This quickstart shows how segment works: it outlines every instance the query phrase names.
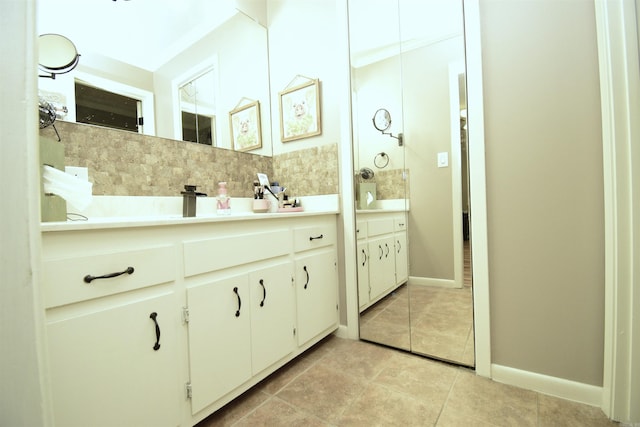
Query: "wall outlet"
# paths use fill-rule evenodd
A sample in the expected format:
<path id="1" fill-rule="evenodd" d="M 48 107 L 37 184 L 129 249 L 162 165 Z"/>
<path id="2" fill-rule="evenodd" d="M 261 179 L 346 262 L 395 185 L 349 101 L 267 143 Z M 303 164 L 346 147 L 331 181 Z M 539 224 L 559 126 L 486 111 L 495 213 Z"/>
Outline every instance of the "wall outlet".
<path id="1" fill-rule="evenodd" d="M 84 167 L 65 166 L 65 172 L 69 174 L 73 175 L 80 179 L 84 181 L 88 181 L 88 168 Z"/>

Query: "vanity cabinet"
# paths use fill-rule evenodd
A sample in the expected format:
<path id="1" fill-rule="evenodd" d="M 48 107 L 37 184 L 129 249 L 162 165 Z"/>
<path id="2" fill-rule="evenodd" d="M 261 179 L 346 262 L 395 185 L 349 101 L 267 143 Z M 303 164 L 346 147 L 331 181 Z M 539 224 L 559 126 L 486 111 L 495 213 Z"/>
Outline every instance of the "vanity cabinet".
<path id="1" fill-rule="evenodd" d="M 188 320 L 190 383 L 192 413 L 196 414 L 257 374 L 294 351 L 294 293 L 291 262 L 287 260 L 282 262 L 244 274 L 217 280 L 188 289 Z"/>
<path id="2" fill-rule="evenodd" d="M 368 213 L 359 213 L 356 228 L 357 240 L 359 307 L 363 311 L 387 295 L 408 280 L 408 262 L 406 224 L 406 217 L 405 212 L 396 212 L 380 211 Z"/>
<path id="3" fill-rule="evenodd" d="M 148 226 L 43 232 L 43 289 L 54 411 L 57 426 L 87 425 L 192 426 L 238 396 L 338 328 L 336 215 L 328 214 L 300 216 L 278 215 L 263 221 L 216 221 L 154 227 Z"/>
<path id="4" fill-rule="evenodd" d="M 191 407 L 192 413 L 197 413 L 251 377 L 251 322 L 247 307 L 240 307 L 240 303 L 243 299 L 247 303 L 249 294 L 248 276 L 243 275 L 210 282 L 187 290 L 188 312 L 189 359 Z"/>
<path id="5" fill-rule="evenodd" d="M 338 280 L 336 244 L 336 229 L 334 224 L 326 219 L 310 227 L 299 227 L 294 232 L 294 241 L 296 277 L 297 315 L 297 341 L 299 346 L 303 346 L 322 333 L 335 328 L 338 324 L 338 297 L 336 284 Z"/>
<path id="6" fill-rule="evenodd" d="M 407 282 L 409 278 L 408 240 L 407 233 L 407 218 L 403 215 L 398 218 L 394 218 L 394 236 L 395 258 L 396 285 L 400 285 Z"/>
<path id="7" fill-rule="evenodd" d="M 101 233 L 62 233 L 43 236 L 43 282 L 46 311 L 46 331 L 55 422 L 58 426 L 177 425 L 180 421 L 180 401 L 175 392 L 180 373 L 176 368 L 183 350 L 180 341 L 181 320 L 176 305 L 175 281 L 177 276 L 175 246 L 151 242 L 143 243 L 118 235 L 105 236 Z M 111 277 L 91 279 L 86 276 L 101 276 L 119 272 L 133 266 L 133 272 Z"/>
<path id="8" fill-rule="evenodd" d="M 358 281 L 358 291 L 359 307 L 363 308 L 370 300 L 371 293 L 369 268 L 370 258 L 369 247 L 366 239 L 367 237 L 367 221 L 362 220 L 358 220 L 356 226 L 357 245 Z"/>

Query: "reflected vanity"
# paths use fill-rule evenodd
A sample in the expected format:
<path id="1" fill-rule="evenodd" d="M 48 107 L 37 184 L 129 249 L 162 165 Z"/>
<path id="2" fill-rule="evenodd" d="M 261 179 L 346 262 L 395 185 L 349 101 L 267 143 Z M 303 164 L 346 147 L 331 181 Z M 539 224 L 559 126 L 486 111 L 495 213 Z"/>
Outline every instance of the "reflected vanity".
<path id="1" fill-rule="evenodd" d="M 467 232 L 463 233 L 463 217 L 468 216 L 468 196 L 462 189 L 466 187 L 466 137 L 463 116 L 466 111 L 462 1 L 436 0 L 429 2 L 402 0 L 373 7 L 365 0 L 348 0 L 353 105 L 354 179 L 357 191 L 356 226 L 361 339 L 466 366 L 474 366 L 474 346 L 472 288 L 469 271 L 470 245 Z M 362 203 L 370 193 L 375 195 L 375 203 Z M 387 258 L 387 247 L 394 255 Z"/>

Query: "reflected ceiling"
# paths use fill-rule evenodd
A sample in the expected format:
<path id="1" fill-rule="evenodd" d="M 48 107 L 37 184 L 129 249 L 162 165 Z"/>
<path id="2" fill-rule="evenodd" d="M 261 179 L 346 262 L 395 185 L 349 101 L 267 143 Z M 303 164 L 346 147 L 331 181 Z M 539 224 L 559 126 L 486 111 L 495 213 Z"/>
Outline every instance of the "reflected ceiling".
<path id="1" fill-rule="evenodd" d="M 398 40 L 402 42 L 404 51 L 424 46 L 450 37 L 462 35 L 463 31 L 461 19 L 462 13 L 462 1 L 444 0 L 402 0 L 402 8 L 398 9 L 398 2 L 387 0 L 349 0 L 349 15 L 358 19 L 350 19 L 350 44 L 352 65 L 357 68 L 388 58 L 398 53 Z M 398 14 L 404 26 L 398 27 Z"/>
<path id="2" fill-rule="evenodd" d="M 226 21 L 236 13 L 235 2 L 229 1 L 195 0 L 140 0 L 122 1 L 100 0 L 37 0 L 37 30 L 39 34 L 50 33 L 59 33 L 72 40 L 76 46 L 80 54 L 97 53 L 135 66 L 153 72 L 176 55 Z"/>

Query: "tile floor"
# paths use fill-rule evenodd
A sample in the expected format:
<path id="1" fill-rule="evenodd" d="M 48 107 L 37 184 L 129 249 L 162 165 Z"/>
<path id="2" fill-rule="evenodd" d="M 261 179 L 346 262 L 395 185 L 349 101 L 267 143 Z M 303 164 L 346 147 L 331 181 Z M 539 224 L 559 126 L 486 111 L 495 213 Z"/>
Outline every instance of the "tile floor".
<path id="1" fill-rule="evenodd" d="M 608 420 L 600 409 L 493 382 L 477 376 L 472 371 L 362 341 L 348 340 L 331 336 L 229 404 L 199 423 L 197 427 L 232 426 L 269 426 L 458 426 L 614 426 L 618 424 Z"/>

